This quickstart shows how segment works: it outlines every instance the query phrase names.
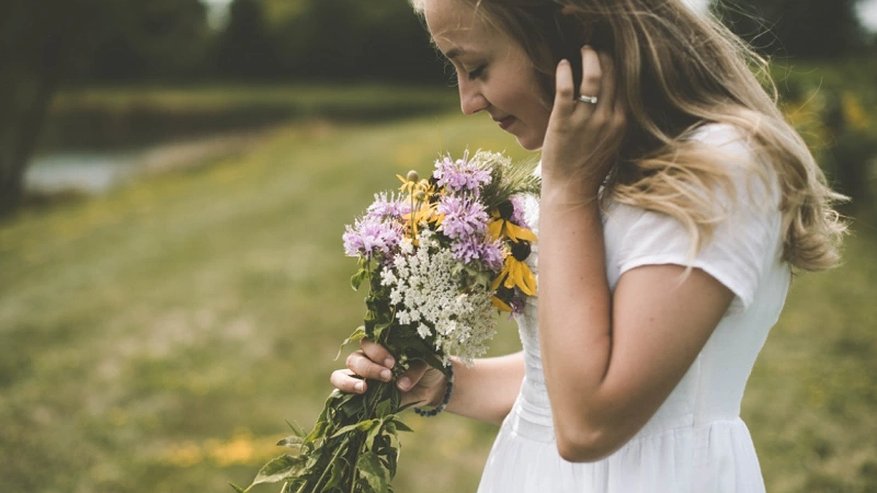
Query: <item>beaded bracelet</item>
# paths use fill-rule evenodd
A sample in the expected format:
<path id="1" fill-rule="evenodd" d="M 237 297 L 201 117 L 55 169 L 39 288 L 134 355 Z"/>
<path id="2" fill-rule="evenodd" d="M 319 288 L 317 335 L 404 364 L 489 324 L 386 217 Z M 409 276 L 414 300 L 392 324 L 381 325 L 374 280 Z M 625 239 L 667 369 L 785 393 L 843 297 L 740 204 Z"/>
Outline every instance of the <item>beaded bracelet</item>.
<path id="1" fill-rule="evenodd" d="M 419 407 L 414 407 L 414 412 L 420 416 L 427 417 L 433 417 L 445 410 L 451 397 L 454 381 L 454 374 L 452 365 L 449 364 L 445 367 L 447 371 L 447 384 L 443 398 L 441 403 L 432 409 L 426 410 Z"/>

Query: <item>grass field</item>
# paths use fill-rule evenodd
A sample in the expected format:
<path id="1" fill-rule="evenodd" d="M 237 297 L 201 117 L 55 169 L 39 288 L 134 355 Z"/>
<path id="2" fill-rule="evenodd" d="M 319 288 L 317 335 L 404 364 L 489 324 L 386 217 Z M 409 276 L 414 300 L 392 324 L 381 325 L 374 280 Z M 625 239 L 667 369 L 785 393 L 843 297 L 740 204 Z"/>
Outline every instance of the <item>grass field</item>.
<path id="1" fill-rule="evenodd" d="M 254 151 L 141 181 L 103 196 L 54 207 L 26 210 L 0 225 L 0 458 L 4 492 L 231 492 L 226 482 L 247 483 L 260 462 L 278 452 L 272 444 L 286 433 L 284 419 L 309 426 L 330 389 L 327 380 L 340 341 L 360 322 L 362 298 L 347 285 L 354 261 L 344 258 L 339 240 L 345 224 L 369 202 L 374 191 L 395 186 L 394 174 L 415 167 L 425 172 L 440 149 L 460 153 L 468 145 L 521 154 L 513 140 L 497 131 L 489 119 L 437 116 L 370 125 L 292 124 L 268 133 Z M 877 490 L 877 302 L 877 232 L 861 223 L 849 241 L 845 266 L 828 273 L 797 277 L 785 311 L 757 365 L 744 403 L 744 417 L 751 427 L 770 492 L 864 492 Z M 405 436 L 397 492 L 472 492 L 495 430 L 448 415 L 429 421 L 412 416 L 407 420 L 417 431 Z M 495 353 L 515 350 L 517 341 L 508 323 L 496 343 Z"/>

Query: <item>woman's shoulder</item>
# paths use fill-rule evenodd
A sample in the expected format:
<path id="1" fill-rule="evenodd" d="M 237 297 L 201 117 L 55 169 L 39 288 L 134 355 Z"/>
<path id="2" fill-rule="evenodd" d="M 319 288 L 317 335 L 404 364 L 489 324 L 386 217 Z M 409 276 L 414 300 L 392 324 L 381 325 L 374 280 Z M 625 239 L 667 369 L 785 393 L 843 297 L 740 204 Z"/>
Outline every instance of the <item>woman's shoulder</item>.
<path id="1" fill-rule="evenodd" d="M 688 155 L 688 159 L 701 159 L 706 162 L 691 162 L 686 165 L 696 168 L 687 171 L 682 166 L 673 170 L 683 175 L 682 180 L 690 178 L 685 188 L 694 194 L 707 199 L 697 203 L 708 204 L 715 209 L 711 215 L 713 229 L 729 222 L 758 219 L 778 215 L 780 205 L 780 185 L 773 166 L 763 157 L 759 147 L 747 130 L 728 123 L 707 122 L 691 130 L 679 140 L 696 144 L 695 152 Z M 680 230 L 685 229 L 680 219 L 659 208 L 653 209 L 645 205 L 635 205 L 627 201 L 620 201 L 610 194 L 604 208 L 604 220 L 611 220 L 622 225 L 642 224 L 644 232 L 655 227 L 656 223 L 675 222 Z M 697 174 L 707 168 L 709 173 Z"/>
<path id="2" fill-rule="evenodd" d="M 779 186 L 775 168 L 767 155 L 748 130 L 726 123 L 706 123 L 693 130 L 688 140 L 696 143 L 703 148 L 704 156 L 720 166 L 723 173 L 733 185 L 731 195 L 744 202 L 753 200 L 764 201 L 778 206 L 779 194 Z M 728 193 L 719 193 L 720 196 Z"/>
<path id="3" fill-rule="evenodd" d="M 756 159 L 756 146 L 749 132 L 737 126 L 728 123 L 714 122 L 708 122 L 700 125 L 691 130 L 684 139 L 689 142 L 693 142 L 710 149 L 732 154 L 739 158 L 750 160 Z"/>

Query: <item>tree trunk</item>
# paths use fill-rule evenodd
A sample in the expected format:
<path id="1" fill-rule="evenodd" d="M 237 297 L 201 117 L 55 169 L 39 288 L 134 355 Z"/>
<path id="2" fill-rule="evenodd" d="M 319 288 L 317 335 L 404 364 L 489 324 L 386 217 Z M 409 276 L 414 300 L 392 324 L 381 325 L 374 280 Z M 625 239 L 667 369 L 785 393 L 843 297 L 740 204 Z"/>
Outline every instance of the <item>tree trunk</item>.
<path id="1" fill-rule="evenodd" d="M 0 217 L 10 214 L 20 205 L 23 193 L 23 178 L 27 163 L 34 151 L 53 95 L 61 77 L 68 69 L 72 44 L 68 33 L 58 23 L 69 17 L 45 5 L 19 1 L 5 3 L 0 10 L 0 43 L 0 122 Z"/>
<path id="2" fill-rule="evenodd" d="M 24 171 L 34 151 L 56 86 L 55 76 L 46 74 L 19 74 L 7 74 L 5 83 L 0 85 L 0 106 L 6 109 L 0 123 L 0 217 L 7 215 L 15 210 L 21 203 L 24 191 L 23 186 Z"/>

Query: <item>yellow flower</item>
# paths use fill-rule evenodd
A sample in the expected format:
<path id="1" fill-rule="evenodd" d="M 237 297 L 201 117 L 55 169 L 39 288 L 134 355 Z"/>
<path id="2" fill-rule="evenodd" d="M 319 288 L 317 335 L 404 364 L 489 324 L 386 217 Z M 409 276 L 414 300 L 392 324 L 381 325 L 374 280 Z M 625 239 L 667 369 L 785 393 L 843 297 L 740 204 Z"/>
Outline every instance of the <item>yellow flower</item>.
<path id="1" fill-rule="evenodd" d="M 402 217 L 407 223 L 409 234 L 415 245 L 417 244 L 418 226 L 422 221 L 440 224 L 444 215 L 437 214 L 435 204 L 431 203 L 433 198 L 436 193 L 434 186 L 426 179 L 419 179 L 419 174 L 413 170 L 408 172 L 406 177 L 397 174 L 396 176 L 402 183 L 399 190 L 408 194 L 412 212 L 406 214 Z"/>
<path id="2" fill-rule="evenodd" d="M 525 294 L 531 296 L 536 296 L 537 285 L 535 277 L 530 268 L 524 261 L 530 255 L 530 244 L 525 241 L 512 243 L 512 253 L 505 258 L 503 269 L 493 282 L 491 288 L 495 291 L 501 284 L 507 288 L 512 288 L 517 287 Z"/>
<path id="3" fill-rule="evenodd" d="M 496 296 L 493 296 L 491 299 L 492 304 L 501 311 L 508 312 L 513 312 L 513 309 L 504 301 Z"/>
<path id="4" fill-rule="evenodd" d="M 406 192 L 410 195 L 413 194 L 415 186 L 418 184 L 419 176 L 417 172 L 413 170 L 408 172 L 406 177 L 397 174 L 396 176 L 402 183 L 402 184 L 399 190 L 402 192 Z"/>
<path id="5" fill-rule="evenodd" d="M 407 223 L 412 240 L 417 244 L 418 229 L 418 225 L 423 222 L 441 223 L 440 222 L 443 216 L 435 212 L 435 206 L 426 202 L 419 203 L 419 207 L 413 213 L 408 213 L 402 216 L 402 217 Z"/>
<path id="6" fill-rule="evenodd" d="M 534 233 L 529 229 L 516 225 L 510 221 L 499 217 L 497 217 L 488 224 L 488 231 L 492 238 L 497 239 L 504 236 L 509 238 L 514 241 L 519 241 L 536 242 L 537 239 Z"/>
<path id="7" fill-rule="evenodd" d="M 488 231 L 492 238 L 497 239 L 504 237 L 510 238 L 514 242 L 526 241 L 531 243 L 536 242 L 537 238 L 531 230 L 517 225 L 511 222 L 511 217 L 514 211 L 511 201 L 505 201 L 495 210 L 491 211 L 491 216 L 493 219 L 488 225 Z"/>

